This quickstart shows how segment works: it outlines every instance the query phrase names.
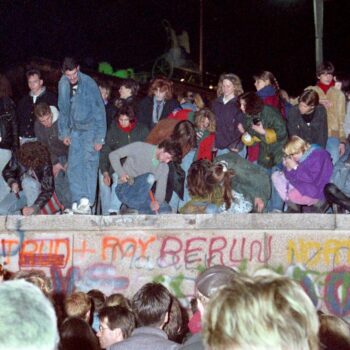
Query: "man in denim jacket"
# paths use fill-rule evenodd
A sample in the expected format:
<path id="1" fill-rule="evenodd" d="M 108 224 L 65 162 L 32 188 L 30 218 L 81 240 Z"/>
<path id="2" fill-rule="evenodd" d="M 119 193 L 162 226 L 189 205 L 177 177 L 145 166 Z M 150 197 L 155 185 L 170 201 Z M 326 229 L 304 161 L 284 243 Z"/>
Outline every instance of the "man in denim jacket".
<path id="1" fill-rule="evenodd" d="M 70 57 L 66 57 L 63 62 L 62 69 L 63 75 L 59 82 L 58 88 L 59 92 L 58 103 L 60 111 L 59 128 L 59 135 L 65 144 L 69 145 L 68 166 L 67 172 L 72 199 L 72 209 L 73 213 L 82 214 L 91 214 L 91 207 L 95 201 L 97 178 L 97 173 L 99 161 L 99 153 L 105 140 L 106 130 L 106 120 L 104 103 L 97 85 L 92 78 L 80 72 L 80 67 L 76 60 Z"/>

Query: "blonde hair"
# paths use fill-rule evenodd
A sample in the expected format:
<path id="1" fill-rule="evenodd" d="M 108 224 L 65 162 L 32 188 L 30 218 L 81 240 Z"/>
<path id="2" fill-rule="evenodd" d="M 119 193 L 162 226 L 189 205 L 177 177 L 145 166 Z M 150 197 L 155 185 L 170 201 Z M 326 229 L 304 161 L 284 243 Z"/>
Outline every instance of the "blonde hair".
<path id="1" fill-rule="evenodd" d="M 75 292 L 65 298 L 64 303 L 64 308 L 67 315 L 67 316 L 72 317 L 76 317 L 81 318 L 85 320 L 87 320 L 89 313 L 91 310 L 92 304 L 91 299 L 86 293 L 82 292 Z"/>
<path id="2" fill-rule="evenodd" d="M 208 131 L 212 133 L 216 131 L 216 118 L 213 112 L 211 111 L 207 108 L 204 108 L 199 111 L 195 113 L 195 118 L 194 123 L 197 128 L 203 119 L 208 118 L 209 122 Z"/>
<path id="3" fill-rule="evenodd" d="M 288 143 L 284 146 L 283 150 L 284 154 L 288 156 L 299 153 L 300 152 L 304 153 L 310 148 L 310 144 L 298 136 L 295 135 L 291 137 Z"/>
<path id="4" fill-rule="evenodd" d="M 198 109 L 203 109 L 205 107 L 205 103 L 204 103 L 203 99 L 199 93 L 195 93 L 193 96 L 193 100 L 195 105 L 196 105 Z"/>
<path id="5" fill-rule="evenodd" d="M 237 75 L 230 73 L 228 74 L 223 74 L 220 76 L 217 88 L 217 96 L 223 96 L 223 94 L 222 85 L 224 80 L 228 80 L 233 84 L 234 90 L 234 96 L 237 96 L 243 93 L 243 89 L 242 84 L 240 79 Z"/>
<path id="6" fill-rule="evenodd" d="M 319 350 L 318 335 L 319 323 L 315 307 L 300 285 L 287 277 L 282 276 L 278 277 L 264 276 L 265 277 L 246 278 L 241 280 L 237 279 L 230 285 L 221 290 L 210 300 L 204 316 L 204 340 L 211 350 L 221 350 L 231 348 L 235 346 L 245 350 L 249 349 L 300 350 Z"/>

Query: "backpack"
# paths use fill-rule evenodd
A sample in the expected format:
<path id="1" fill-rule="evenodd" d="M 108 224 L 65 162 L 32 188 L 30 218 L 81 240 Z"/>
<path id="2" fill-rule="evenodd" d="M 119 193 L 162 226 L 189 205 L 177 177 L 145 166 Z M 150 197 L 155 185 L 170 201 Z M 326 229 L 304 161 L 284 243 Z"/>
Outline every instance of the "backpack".
<path id="1" fill-rule="evenodd" d="M 346 155 L 345 153 L 337 162 L 334 167 L 332 175 L 330 182 L 336 185 L 346 196 L 350 197 L 350 159 L 348 151 Z"/>

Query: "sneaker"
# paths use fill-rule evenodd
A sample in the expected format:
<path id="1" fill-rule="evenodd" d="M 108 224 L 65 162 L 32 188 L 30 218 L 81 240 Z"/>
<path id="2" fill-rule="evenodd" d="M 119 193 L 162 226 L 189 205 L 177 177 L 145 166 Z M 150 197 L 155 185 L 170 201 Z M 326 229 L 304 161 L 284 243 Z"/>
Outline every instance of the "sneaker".
<path id="1" fill-rule="evenodd" d="M 73 215 L 74 213 L 72 209 L 68 208 L 66 208 L 63 213 L 63 214 L 68 215 Z"/>
<path id="2" fill-rule="evenodd" d="M 77 210 L 73 210 L 74 213 L 84 215 L 91 215 L 91 209 L 89 201 L 87 198 L 81 198 L 80 202 L 76 209 Z M 73 206 L 72 207 L 73 209 Z"/>

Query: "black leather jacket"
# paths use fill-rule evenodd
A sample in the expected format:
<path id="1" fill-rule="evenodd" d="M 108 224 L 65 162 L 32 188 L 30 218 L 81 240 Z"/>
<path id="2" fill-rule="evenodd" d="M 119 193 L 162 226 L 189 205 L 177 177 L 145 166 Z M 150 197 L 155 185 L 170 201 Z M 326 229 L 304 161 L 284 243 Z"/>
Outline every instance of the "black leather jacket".
<path id="1" fill-rule="evenodd" d="M 53 194 L 54 192 L 54 177 L 52 171 L 52 167 L 51 162 L 38 169 L 34 171 L 37 179 L 41 185 L 41 191 L 36 200 L 33 206 L 35 210 L 34 213 L 37 213 L 40 209 L 44 207 Z M 4 179 L 10 187 L 14 183 L 21 184 L 21 179 L 24 174 L 28 173 L 30 169 L 29 169 L 24 166 L 13 156 L 6 166 L 3 171 L 3 175 Z"/>
<path id="2" fill-rule="evenodd" d="M 9 149 L 15 152 L 19 146 L 18 131 L 17 121 L 14 102 L 8 97 L 4 97 L 0 99 L 0 149 Z"/>

